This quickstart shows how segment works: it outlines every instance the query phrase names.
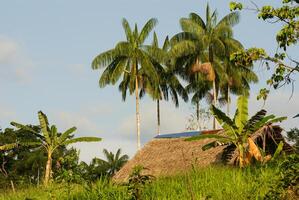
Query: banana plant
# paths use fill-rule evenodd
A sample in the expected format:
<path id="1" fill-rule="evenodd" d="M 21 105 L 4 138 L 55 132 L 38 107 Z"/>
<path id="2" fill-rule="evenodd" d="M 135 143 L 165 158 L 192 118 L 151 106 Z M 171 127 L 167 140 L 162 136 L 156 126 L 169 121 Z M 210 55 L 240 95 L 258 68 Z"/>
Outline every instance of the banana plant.
<path id="1" fill-rule="evenodd" d="M 36 131 L 29 127 L 30 126 L 20 124 L 15 122 L 11 122 L 11 125 L 15 126 L 15 127 L 30 131 L 31 132 L 36 135 L 39 139 L 39 141 L 34 143 L 30 143 L 30 145 L 35 145 L 44 147 L 47 153 L 47 158 L 45 174 L 44 181 L 44 186 L 48 185 L 48 183 L 51 177 L 52 165 L 52 156 L 55 151 L 60 147 L 79 142 L 94 142 L 101 141 L 101 138 L 95 137 L 85 137 L 73 138 L 73 132 L 75 132 L 77 127 L 73 127 L 69 129 L 62 133 L 59 133 L 55 125 L 49 126 L 49 124 L 47 116 L 41 111 L 38 112 L 38 117 L 40 125 L 41 131 L 39 132 Z"/>
<path id="2" fill-rule="evenodd" d="M 223 129 L 224 133 L 222 134 L 209 134 L 196 136 L 186 139 L 188 141 L 199 140 L 209 138 L 215 139 L 216 140 L 207 144 L 202 147 L 203 150 L 207 150 L 213 147 L 216 147 L 220 143 L 227 145 L 232 144 L 237 148 L 239 154 L 238 159 L 240 168 L 245 166 L 245 165 L 249 164 L 251 157 L 254 156 L 258 160 L 262 161 L 263 159 L 259 150 L 259 149 L 251 137 L 251 135 L 262 128 L 270 125 L 277 122 L 280 122 L 286 119 L 286 117 L 279 117 L 277 118 L 273 115 L 266 115 L 266 110 L 260 110 L 253 116 L 248 120 L 248 96 L 239 96 L 237 103 L 237 109 L 233 119 L 231 119 L 223 112 L 212 105 L 211 110 L 212 113 L 221 125 Z"/>

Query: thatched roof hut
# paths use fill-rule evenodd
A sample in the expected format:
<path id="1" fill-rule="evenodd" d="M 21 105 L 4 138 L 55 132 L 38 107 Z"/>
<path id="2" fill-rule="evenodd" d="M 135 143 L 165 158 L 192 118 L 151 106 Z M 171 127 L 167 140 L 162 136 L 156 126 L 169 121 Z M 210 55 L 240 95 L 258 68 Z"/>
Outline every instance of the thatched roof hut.
<path id="1" fill-rule="evenodd" d="M 131 160 L 127 162 L 121 170 L 117 172 L 113 178 L 117 182 L 124 182 L 128 180 L 128 178 L 132 171 L 133 167 L 140 165 L 146 169 L 142 173 L 152 175 L 156 177 L 159 176 L 167 176 L 176 174 L 190 169 L 194 166 L 199 167 L 204 167 L 213 164 L 221 163 L 222 153 L 226 146 L 218 146 L 203 152 L 201 147 L 210 142 L 214 141 L 214 139 L 206 139 L 195 141 L 185 141 L 185 138 L 200 133 L 198 132 L 165 135 L 161 135 L 146 144 Z M 275 134 L 275 138 L 277 145 L 281 139 L 285 143 L 284 147 L 284 151 L 290 151 L 291 148 L 284 140 L 281 134 L 282 129 L 278 127 L 274 127 Z M 221 130 L 217 130 L 215 131 L 204 131 L 200 134 L 208 134 L 217 132 L 221 135 Z M 258 144 L 261 133 L 259 132 L 253 135 Z M 267 139 L 266 143 L 270 143 Z M 236 156 L 235 152 L 234 156 Z"/>

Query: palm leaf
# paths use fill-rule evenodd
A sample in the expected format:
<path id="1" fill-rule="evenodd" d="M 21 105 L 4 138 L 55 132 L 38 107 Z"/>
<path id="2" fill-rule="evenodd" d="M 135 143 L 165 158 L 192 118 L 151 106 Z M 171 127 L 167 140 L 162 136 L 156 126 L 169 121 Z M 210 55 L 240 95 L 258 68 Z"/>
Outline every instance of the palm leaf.
<path id="1" fill-rule="evenodd" d="M 45 141 L 49 144 L 51 143 L 51 139 L 49 134 L 48 125 L 49 125 L 47 117 L 42 111 L 39 111 L 38 113 L 38 117 L 42 133 L 45 138 Z"/>
<path id="2" fill-rule="evenodd" d="M 189 138 L 185 139 L 185 141 L 192 141 L 206 139 L 210 138 L 219 140 L 220 141 L 226 141 L 230 139 L 227 137 L 215 134 L 200 134 L 202 135 L 194 136 L 193 136 Z"/>
<path id="3" fill-rule="evenodd" d="M 214 142 L 211 142 L 207 144 L 202 147 L 202 150 L 205 151 L 207 150 L 218 146 L 218 142 L 216 141 L 212 141 Z"/>
<path id="4" fill-rule="evenodd" d="M 123 28 L 125 32 L 127 40 L 131 42 L 133 41 L 132 31 L 130 26 L 128 22 L 125 18 L 123 18 L 122 23 Z"/>
<path id="5" fill-rule="evenodd" d="M 148 36 L 149 34 L 157 24 L 158 22 L 158 20 L 154 18 L 151 18 L 144 26 L 141 31 L 140 35 L 139 36 L 139 40 L 140 44 L 143 44 L 145 40 Z"/>
<path id="6" fill-rule="evenodd" d="M 17 147 L 17 143 L 12 143 L 10 144 L 1 145 L 0 147 L 0 151 L 5 151 L 10 150 L 16 147 Z"/>
<path id="7" fill-rule="evenodd" d="M 217 108 L 213 105 L 212 104 L 211 110 L 212 114 L 216 117 L 217 120 L 221 125 L 227 133 L 231 133 L 231 132 L 235 133 L 235 129 L 237 128 L 233 121 L 223 112 L 219 109 Z"/>
<path id="8" fill-rule="evenodd" d="M 59 138 L 58 140 L 58 144 L 63 143 L 66 139 L 70 138 L 71 134 L 77 130 L 77 128 L 75 127 L 71 127 L 73 128 L 70 128 L 63 133 Z"/>
<path id="9" fill-rule="evenodd" d="M 255 127 L 256 123 L 260 122 L 265 116 L 267 112 L 267 111 L 263 109 L 259 111 L 253 116 L 252 116 L 250 120 L 249 119 L 243 129 L 243 132 L 252 131 L 250 132 L 255 131 Z"/>
<path id="10" fill-rule="evenodd" d="M 282 151 L 283 149 L 284 144 L 283 141 L 280 141 L 280 142 L 277 147 L 274 153 L 272 160 L 276 160 Z"/>
<path id="11" fill-rule="evenodd" d="M 109 50 L 100 54 L 94 58 L 94 60 L 92 62 L 92 69 L 98 69 L 102 67 L 106 67 L 108 65 L 114 60 L 117 55 L 117 51 L 116 53 L 115 49 L 110 49 L 112 50 Z"/>
<path id="12" fill-rule="evenodd" d="M 237 105 L 237 110 L 234 118 L 234 122 L 238 128 L 240 133 L 242 131 L 248 119 L 248 98 L 245 96 L 241 96 L 238 98 Z"/>
<path id="13" fill-rule="evenodd" d="M 75 138 L 67 140 L 61 143 L 61 145 L 67 145 L 79 142 L 98 142 L 102 140 L 101 138 L 95 137 L 78 137 L 80 138 Z"/>
<path id="14" fill-rule="evenodd" d="M 38 134 L 38 132 L 37 132 L 33 129 L 28 126 L 20 124 L 16 122 L 11 122 L 10 124 L 15 127 L 21 129 L 28 131 L 32 133 Z"/>

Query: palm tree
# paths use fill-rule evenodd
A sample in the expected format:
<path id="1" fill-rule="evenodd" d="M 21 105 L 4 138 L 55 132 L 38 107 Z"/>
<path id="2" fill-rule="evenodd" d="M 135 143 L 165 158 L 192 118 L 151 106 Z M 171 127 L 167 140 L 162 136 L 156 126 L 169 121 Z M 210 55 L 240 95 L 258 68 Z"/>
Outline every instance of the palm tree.
<path id="1" fill-rule="evenodd" d="M 211 13 L 209 6 L 207 4 L 206 13 L 206 20 L 204 21 L 200 16 L 195 13 L 190 13 L 188 18 L 182 18 L 180 22 L 183 32 L 177 34 L 172 38 L 171 43 L 173 44 L 172 53 L 173 57 L 176 59 L 176 65 L 179 69 L 178 70 L 182 77 L 191 82 L 194 73 L 199 72 L 205 75 L 207 80 L 212 82 L 213 92 L 213 105 L 216 106 L 218 92 L 219 82 L 224 72 L 224 69 L 222 65 L 222 57 L 225 56 L 225 40 L 232 38 L 232 27 L 239 22 L 239 15 L 237 12 L 233 12 L 225 16 L 217 23 L 217 14 L 216 10 Z M 213 128 L 216 129 L 216 122 L 214 117 Z"/>
<path id="2" fill-rule="evenodd" d="M 159 47 L 158 40 L 156 33 L 154 32 L 153 40 L 152 45 L 148 48 L 148 52 L 151 56 L 153 60 L 153 63 L 159 75 L 158 80 L 159 78 L 159 84 L 153 86 L 150 81 L 147 81 L 148 76 L 142 76 L 143 81 L 142 87 L 140 91 L 140 96 L 141 98 L 147 93 L 155 100 L 157 101 L 157 134 L 160 135 L 160 101 L 164 99 L 164 100 L 168 101 L 170 95 L 172 100 L 176 107 L 180 106 L 179 105 L 179 101 L 178 96 L 181 96 L 184 101 L 188 101 L 188 95 L 184 88 L 178 79 L 173 72 L 173 70 L 170 65 L 168 57 L 168 52 L 170 48 L 170 45 L 168 36 L 165 38 L 164 43 L 162 48 Z"/>
<path id="3" fill-rule="evenodd" d="M 198 125 L 198 129 L 200 127 L 199 124 L 200 124 L 199 120 L 200 114 L 200 101 L 207 96 L 207 94 L 211 88 L 211 84 L 208 82 L 202 79 L 201 74 L 197 74 L 197 75 L 196 79 L 188 84 L 185 88 L 188 94 L 193 94 L 192 98 L 191 99 L 191 103 L 195 105 L 196 109 L 196 117 Z"/>
<path id="4" fill-rule="evenodd" d="M 224 78 L 221 79 L 219 84 L 220 90 L 225 100 L 225 102 L 227 106 L 227 110 L 226 112 L 227 116 L 229 116 L 230 110 L 230 106 L 231 100 L 230 95 L 231 93 L 237 95 L 245 95 L 243 94 L 249 95 L 250 85 L 250 83 L 256 83 L 258 82 L 258 78 L 256 74 L 252 71 L 252 66 L 245 67 L 243 66 L 235 66 L 230 60 L 230 55 L 239 50 L 243 49 L 243 45 L 238 41 L 232 38 L 231 38 L 224 40 L 225 48 L 225 55 L 223 58 L 224 74 Z"/>
<path id="5" fill-rule="evenodd" d="M 60 147 L 79 142 L 94 142 L 101 141 L 101 138 L 95 137 L 85 137 L 73 138 L 73 132 L 76 131 L 76 127 L 73 127 L 69 129 L 62 133 L 58 133 L 55 125 L 50 126 L 49 128 L 49 123 L 47 117 L 43 112 L 39 111 L 38 113 L 38 117 L 40 125 L 41 131 L 40 133 L 30 127 L 31 126 L 24 125 L 14 122 L 10 123 L 14 126 L 31 132 L 37 136 L 40 140 L 37 142 L 32 142 L 31 145 L 40 145 L 45 148 L 45 149 L 47 153 L 47 161 L 45 171 L 44 185 L 47 185 L 51 177 L 52 165 L 52 156 L 55 151 Z"/>
<path id="6" fill-rule="evenodd" d="M 100 87 L 103 87 L 109 84 L 115 85 L 122 75 L 122 81 L 119 86 L 119 89 L 122 93 L 123 101 L 126 97 L 127 89 L 131 94 L 135 92 L 136 102 L 136 114 L 137 136 L 137 145 L 138 151 L 140 148 L 140 124 L 139 101 L 139 90 L 141 82 L 141 76 L 142 74 L 150 77 L 149 81 L 154 85 L 158 85 L 158 75 L 154 66 L 152 60 L 150 56 L 147 52 L 148 46 L 144 45 L 145 41 L 157 23 L 156 19 L 152 18 L 146 23 L 139 33 L 136 23 L 133 31 L 126 19 L 123 19 L 122 23 L 126 36 L 127 41 L 121 41 L 112 49 L 102 53 L 95 57 L 92 63 L 92 69 L 106 68 L 105 69 L 100 78 L 99 83 Z"/>
<path id="7" fill-rule="evenodd" d="M 226 144 L 233 144 L 235 149 L 237 148 L 239 155 L 238 159 L 240 167 L 244 167 L 247 163 L 248 165 L 250 160 L 246 159 L 254 156 L 257 160 L 264 161 L 257 147 L 254 143 L 250 136 L 258 130 L 264 127 L 270 126 L 273 123 L 280 122 L 286 119 L 286 117 L 279 117 L 277 118 L 273 115 L 266 116 L 266 110 L 261 110 L 258 112 L 248 120 L 248 100 L 247 96 L 239 96 L 237 104 L 237 109 L 235 115 L 232 120 L 219 109 L 217 109 L 213 104 L 211 108 L 212 113 L 217 119 L 221 124 L 224 130 L 225 135 L 211 134 L 205 134 L 197 136 L 192 137 L 187 139 L 188 141 L 199 140 L 209 138 L 215 139 L 216 140 L 203 146 L 202 149 L 205 150 L 218 146 L 219 143 Z M 253 152 L 256 152 L 256 155 L 248 155 Z M 245 147 L 250 146 L 247 148 Z"/>
<path id="8" fill-rule="evenodd" d="M 105 171 L 110 177 L 114 175 L 116 172 L 120 170 L 123 165 L 127 162 L 129 158 L 128 155 L 121 155 L 121 149 L 118 149 L 116 153 L 117 154 L 114 154 L 106 149 L 104 149 L 103 152 L 106 158 L 106 160 L 96 158 L 92 161 L 95 163 L 97 163 L 97 166 L 100 167 L 105 170 Z"/>

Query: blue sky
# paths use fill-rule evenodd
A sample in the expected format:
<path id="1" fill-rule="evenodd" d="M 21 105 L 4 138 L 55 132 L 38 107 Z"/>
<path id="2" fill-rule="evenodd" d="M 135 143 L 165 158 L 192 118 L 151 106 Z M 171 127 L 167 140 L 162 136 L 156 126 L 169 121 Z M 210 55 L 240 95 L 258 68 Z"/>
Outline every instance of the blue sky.
<path id="1" fill-rule="evenodd" d="M 160 22 L 155 29 L 161 42 L 168 35 L 172 36 L 181 30 L 178 22 L 181 17 L 185 17 L 191 12 L 197 12 L 204 17 L 207 0 L 112 0 L 108 1 L 92 0 L 87 1 L 71 0 L 60 0 L 44 1 L 30 0 L 22 1 L 14 0 L 6 1 L 2 0 L 0 10 L 0 127 L 4 128 L 8 127 L 11 121 L 37 124 L 37 111 L 41 110 L 48 115 L 50 122 L 57 124 L 61 130 L 74 126 L 78 127 L 77 136 L 97 136 L 103 138 L 103 142 L 97 143 L 76 145 L 81 151 L 81 159 L 88 161 L 93 157 L 101 155 L 102 148 L 115 151 L 119 146 L 132 157 L 136 150 L 135 133 L 135 102 L 133 97 L 129 97 L 126 102 L 122 102 L 121 97 L 117 87 L 109 86 L 103 89 L 98 88 L 98 79 L 101 71 L 92 71 L 90 65 L 93 58 L 98 54 L 113 47 L 118 42 L 125 39 L 121 23 L 123 16 L 132 24 L 136 22 L 141 27 L 151 17 L 157 18 Z M 275 31 L 279 29 L 279 24 L 267 24 L 257 19 L 256 14 L 250 11 L 242 11 L 240 24 L 235 27 L 235 37 L 243 43 L 245 47 L 260 46 L 271 52 L 276 50 Z M 162 132 L 176 132 L 184 130 L 188 115 L 192 112 L 190 103 L 183 104 L 177 110 L 173 104 L 162 102 Z M 299 113 L 297 100 L 299 96 L 297 86 L 293 98 L 289 100 L 290 88 L 284 88 L 272 93 L 265 107 L 274 114 L 292 116 Z M 155 135 L 155 103 L 148 98 L 141 100 L 141 128 L 143 145 Z M 255 100 L 259 88 L 265 86 L 265 78 L 270 74 L 257 65 L 256 70 L 262 81 L 257 85 L 253 86 L 250 103 L 252 114 L 260 108 L 263 104 Z M 212 9 L 217 9 L 220 18 L 229 12 L 229 1 L 223 0 L 214 0 L 209 2 Z M 298 123 L 292 119 L 284 124 L 285 128 L 293 127 Z M 292 48 L 291 55 L 296 59 L 298 47 Z M 273 1 L 257 1 L 261 5 L 274 2 Z M 249 5 L 250 1 L 243 1 Z"/>

